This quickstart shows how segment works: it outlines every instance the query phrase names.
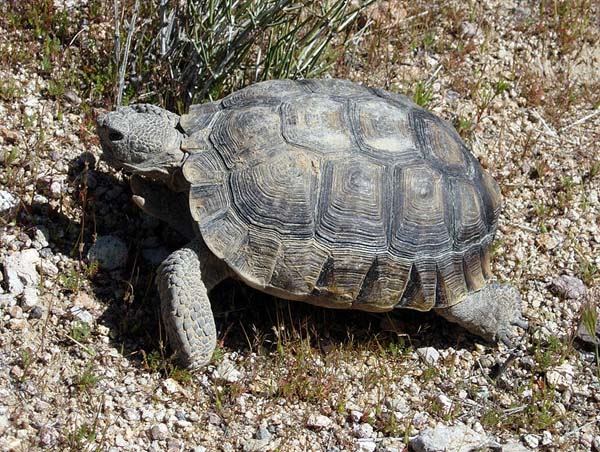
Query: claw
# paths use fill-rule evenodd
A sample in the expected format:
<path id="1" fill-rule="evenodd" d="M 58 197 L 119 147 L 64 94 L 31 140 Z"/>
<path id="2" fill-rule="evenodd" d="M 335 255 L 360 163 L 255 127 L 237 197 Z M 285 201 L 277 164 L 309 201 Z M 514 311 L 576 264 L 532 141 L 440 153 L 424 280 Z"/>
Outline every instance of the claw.
<path id="1" fill-rule="evenodd" d="M 514 343 L 513 342 L 508 336 L 506 333 L 507 332 L 502 332 L 498 334 L 498 339 L 503 343 L 509 348 L 513 348 L 514 347 Z"/>
<path id="2" fill-rule="evenodd" d="M 518 318 L 510 322 L 514 325 L 526 330 L 530 327 L 529 326 L 528 322 L 521 318 Z"/>

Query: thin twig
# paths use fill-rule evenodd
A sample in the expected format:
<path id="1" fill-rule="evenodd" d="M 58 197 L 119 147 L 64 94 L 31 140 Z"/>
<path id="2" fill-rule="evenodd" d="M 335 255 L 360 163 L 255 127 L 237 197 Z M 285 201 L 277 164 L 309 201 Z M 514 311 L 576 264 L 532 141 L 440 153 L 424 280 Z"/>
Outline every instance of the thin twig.
<path id="1" fill-rule="evenodd" d="M 547 134 L 554 137 L 558 137 L 558 133 L 548 125 L 548 124 L 544 119 L 536 110 L 532 110 L 533 114 L 538 118 L 546 130 L 546 134 Z"/>
<path id="2" fill-rule="evenodd" d="M 597 107 L 593 112 L 576 121 L 569 125 L 563 127 L 559 130 L 562 131 L 567 130 L 575 126 L 583 123 L 591 119 L 599 114 L 600 114 L 600 107 Z"/>
<path id="3" fill-rule="evenodd" d="M 131 42 L 139 7 L 139 0 L 135 1 L 134 9 L 129 25 L 125 48 L 122 61 L 120 67 L 117 101 L 117 106 L 120 107 L 122 103 L 122 95 L 124 86 L 124 82 L 125 74 Z"/>
<path id="4" fill-rule="evenodd" d="M 92 349 L 86 346 L 68 334 L 65 334 L 65 336 L 78 346 L 80 347 L 87 353 L 91 356 L 95 356 L 96 352 Z"/>
<path id="5" fill-rule="evenodd" d="M 435 79 L 442 68 L 444 66 L 441 64 L 439 64 L 432 75 L 430 77 L 425 83 L 425 86 L 430 86 Z"/>
<path id="6" fill-rule="evenodd" d="M 119 11 L 118 0 L 114 0 L 114 18 L 115 22 L 114 27 L 115 31 L 114 36 L 114 54 L 115 64 L 119 67 L 120 57 L 120 30 Z"/>

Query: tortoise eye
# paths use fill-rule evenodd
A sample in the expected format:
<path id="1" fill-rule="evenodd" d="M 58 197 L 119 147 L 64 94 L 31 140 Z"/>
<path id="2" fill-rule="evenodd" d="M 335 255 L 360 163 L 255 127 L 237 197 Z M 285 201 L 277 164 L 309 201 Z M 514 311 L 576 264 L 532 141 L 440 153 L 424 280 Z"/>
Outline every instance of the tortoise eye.
<path id="1" fill-rule="evenodd" d="M 122 139 L 123 139 L 123 134 L 117 131 L 113 130 L 111 130 L 108 135 L 109 139 L 112 141 L 118 141 Z"/>

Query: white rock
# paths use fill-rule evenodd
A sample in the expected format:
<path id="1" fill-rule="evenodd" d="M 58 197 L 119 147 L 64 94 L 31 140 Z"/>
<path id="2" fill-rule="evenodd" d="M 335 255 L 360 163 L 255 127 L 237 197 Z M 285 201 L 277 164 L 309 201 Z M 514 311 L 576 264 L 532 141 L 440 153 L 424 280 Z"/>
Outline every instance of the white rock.
<path id="1" fill-rule="evenodd" d="M 568 363 L 564 363 L 546 372 L 547 381 L 550 385 L 555 387 L 559 390 L 564 390 L 570 388 L 572 384 L 575 371 L 572 365 Z"/>
<path id="2" fill-rule="evenodd" d="M 536 435 L 530 434 L 528 434 L 523 437 L 523 441 L 531 448 L 536 449 L 539 445 L 539 439 Z"/>
<path id="3" fill-rule="evenodd" d="M 94 323 L 94 317 L 90 312 L 83 308 L 76 306 L 72 306 L 69 310 L 69 311 L 73 317 L 84 323 L 91 325 Z"/>
<path id="4" fill-rule="evenodd" d="M 358 438 L 372 438 L 373 436 L 374 431 L 373 426 L 367 423 L 361 423 L 361 424 L 354 426 L 353 430 Z"/>
<path id="5" fill-rule="evenodd" d="M 39 301 L 38 291 L 37 287 L 31 286 L 26 286 L 23 292 L 21 301 L 21 305 L 24 311 L 27 312 L 34 308 L 34 307 L 38 305 Z"/>
<path id="6" fill-rule="evenodd" d="M 0 294 L 0 308 L 8 308 L 16 305 L 17 302 L 15 296 L 9 293 L 5 294 Z"/>
<path id="7" fill-rule="evenodd" d="M 333 421 L 329 417 L 322 415 L 317 415 L 311 414 L 307 421 L 307 427 L 315 429 L 327 429 L 333 425 Z"/>
<path id="8" fill-rule="evenodd" d="M 411 410 L 405 398 L 400 396 L 397 396 L 392 399 L 387 399 L 385 403 L 390 410 L 402 413 L 407 413 Z"/>
<path id="9" fill-rule="evenodd" d="M 110 235 L 99 237 L 89 250 L 87 256 L 88 262 L 97 261 L 102 269 L 109 270 L 113 270 L 125 265 L 127 258 L 128 252 L 126 244 L 119 238 L 115 236 Z"/>
<path id="10" fill-rule="evenodd" d="M 43 228 L 38 228 L 35 230 L 34 237 L 34 244 L 37 250 L 50 246 L 47 237 L 48 235 L 48 231 Z"/>
<path id="11" fill-rule="evenodd" d="M 140 413 L 137 409 L 131 408 L 126 408 L 124 411 L 124 416 L 127 420 L 132 421 L 139 421 L 140 419 Z"/>
<path id="12" fill-rule="evenodd" d="M 440 394 L 437 396 L 437 400 L 441 407 L 444 414 L 448 414 L 451 411 L 453 404 L 452 400 L 444 394 Z"/>
<path id="13" fill-rule="evenodd" d="M 9 217 L 15 211 L 19 204 L 19 200 L 13 195 L 9 192 L 4 190 L 0 190 L 0 217 Z"/>
<path id="14" fill-rule="evenodd" d="M 476 432 L 464 424 L 460 423 L 454 426 L 437 425 L 434 429 L 430 428 L 424 430 L 416 437 L 411 439 L 409 444 L 415 452 L 437 452 L 442 451 L 465 452 L 469 452 L 474 449 L 483 448 L 491 443 L 487 436 Z"/>
<path id="15" fill-rule="evenodd" d="M 411 422 L 414 427 L 418 429 L 422 429 L 423 428 L 428 424 L 429 420 L 429 416 L 427 413 L 423 412 L 417 412 L 413 417 Z"/>
<path id="16" fill-rule="evenodd" d="M 542 432 L 542 445 L 547 446 L 554 444 L 554 442 L 551 431 L 546 430 Z"/>
<path id="17" fill-rule="evenodd" d="M 50 193 L 53 198 L 56 199 L 60 198 L 61 195 L 63 190 L 62 188 L 62 184 L 61 183 L 57 181 L 53 181 L 50 185 L 49 190 Z"/>
<path id="18" fill-rule="evenodd" d="M 439 352 L 435 348 L 431 347 L 423 347 L 418 349 L 417 348 L 417 353 L 422 360 L 427 364 L 432 366 L 436 364 L 440 357 Z"/>
<path id="19" fill-rule="evenodd" d="M 150 431 L 152 439 L 160 441 L 160 440 L 164 440 L 168 437 L 169 433 L 169 430 L 166 424 L 162 423 L 160 423 L 152 426 Z"/>
<path id="20" fill-rule="evenodd" d="M 251 438 L 244 441 L 242 450 L 245 452 L 261 452 L 267 450 L 270 442 L 267 438 L 266 440 L 254 439 Z"/>
<path id="21" fill-rule="evenodd" d="M 39 275 L 36 268 L 40 261 L 40 257 L 38 251 L 34 249 L 28 249 L 22 251 L 13 253 L 7 256 L 4 261 L 4 276 L 8 284 L 9 292 L 15 295 L 20 295 L 23 293 L 25 286 L 37 286 L 39 283 Z"/>
<path id="22" fill-rule="evenodd" d="M 224 380 L 230 383 L 237 382 L 242 378 L 243 374 L 233 366 L 235 365 L 225 358 L 217 367 L 213 375 L 215 379 L 219 379 Z"/>
<path id="23" fill-rule="evenodd" d="M 40 263 L 39 268 L 42 274 L 53 277 L 58 276 L 59 272 L 59 270 L 57 266 L 53 263 L 47 259 L 42 259 Z"/>
<path id="24" fill-rule="evenodd" d="M 355 452 L 373 452 L 375 451 L 377 447 L 377 442 L 372 439 L 366 439 L 362 438 L 357 441 Z"/>
<path id="25" fill-rule="evenodd" d="M 163 387 L 166 392 L 170 394 L 174 394 L 181 391 L 181 387 L 177 381 L 171 378 L 168 378 L 163 381 Z"/>

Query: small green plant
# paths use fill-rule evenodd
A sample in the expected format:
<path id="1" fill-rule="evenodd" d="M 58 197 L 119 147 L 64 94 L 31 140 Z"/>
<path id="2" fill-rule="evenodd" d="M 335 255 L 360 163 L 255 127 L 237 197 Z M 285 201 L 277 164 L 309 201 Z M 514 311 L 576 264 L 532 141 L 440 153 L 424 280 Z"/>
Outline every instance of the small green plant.
<path id="1" fill-rule="evenodd" d="M 92 328 L 88 323 L 84 322 L 78 321 L 71 326 L 70 336 L 76 341 L 80 343 L 86 342 L 90 337 L 92 332 Z"/>
<path id="2" fill-rule="evenodd" d="M 543 199 L 542 200 L 533 202 L 534 211 L 538 219 L 538 223 L 539 227 L 541 233 L 545 233 L 548 231 L 546 225 L 546 221 L 548 217 L 549 210 L 545 203 Z"/>
<path id="3" fill-rule="evenodd" d="M 416 104 L 426 109 L 432 98 L 433 94 L 430 88 L 423 82 L 421 81 L 417 83 L 413 96 L 413 99 Z"/>
<path id="4" fill-rule="evenodd" d="M 78 272 L 71 268 L 65 273 L 59 274 L 59 280 L 62 286 L 68 291 L 73 292 L 77 292 L 81 289 L 82 283 L 82 279 Z"/>
<path id="5" fill-rule="evenodd" d="M 81 374 L 77 376 L 75 384 L 81 390 L 86 392 L 90 390 L 96 386 L 100 379 L 94 372 L 92 364 L 88 363 Z"/>
<path id="6" fill-rule="evenodd" d="M 473 123 L 471 119 L 463 116 L 458 116 L 455 122 L 455 126 L 458 132 L 463 138 L 467 138 L 471 137 L 473 130 Z"/>
<path id="7" fill-rule="evenodd" d="M 79 426 L 72 431 L 67 433 L 65 436 L 65 446 L 67 446 L 70 451 L 95 451 L 100 449 L 92 448 L 90 450 L 89 446 L 96 441 L 98 435 L 95 429 L 95 426 L 86 423 Z"/>
<path id="8" fill-rule="evenodd" d="M 583 308 L 581 314 L 581 320 L 584 326 L 586 331 L 592 338 L 596 338 L 596 334 L 598 322 L 598 315 L 596 307 L 594 303 L 588 302 Z M 596 365 L 596 371 L 598 379 L 600 380 L 600 364 L 599 345 L 597 340 L 594 345 Z"/>
<path id="9" fill-rule="evenodd" d="M 6 78 L 0 79 L 0 100 L 10 102 L 15 100 L 23 96 L 24 92 L 11 77 Z"/>
<path id="10" fill-rule="evenodd" d="M 192 379 L 192 375 L 189 371 L 177 367 L 173 367 L 170 371 L 169 373 L 169 377 L 179 382 L 180 383 L 185 384 L 189 383 Z"/>
<path id="11" fill-rule="evenodd" d="M 422 374 L 421 378 L 423 382 L 428 382 L 434 378 L 438 376 L 439 372 L 437 368 L 433 366 L 429 366 L 427 367 L 426 367 Z"/>
<path id="12" fill-rule="evenodd" d="M 480 422 L 482 426 L 488 428 L 493 429 L 497 428 L 500 424 L 503 418 L 503 413 L 499 408 L 493 407 L 484 411 L 480 418 Z"/>
<path id="13" fill-rule="evenodd" d="M 534 358 L 539 372 L 542 373 L 553 367 L 560 365 L 563 361 L 566 355 L 566 348 L 564 343 L 556 336 L 547 336 L 544 344 L 537 343 L 534 350 Z"/>
<path id="14" fill-rule="evenodd" d="M 145 365 L 150 371 L 155 372 L 161 370 L 162 366 L 163 358 L 161 354 L 158 350 L 154 350 L 149 353 L 143 353 L 143 360 Z"/>
<path id="15" fill-rule="evenodd" d="M 93 260 L 86 264 L 84 262 L 83 267 L 84 271 L 88 279 L 93 279 L 98 273 L 100 269 L 100 265 L 98 260 Z"/>
<path id="16" fill-rule="evenodd" d="M 600 277 L 598 266 L 585 258 L 580 258 L 579 263 L 580 267 L 579 272 L 584 283 L 589 286 L 593 285 L 594 282 L 599 275 Z"/>

